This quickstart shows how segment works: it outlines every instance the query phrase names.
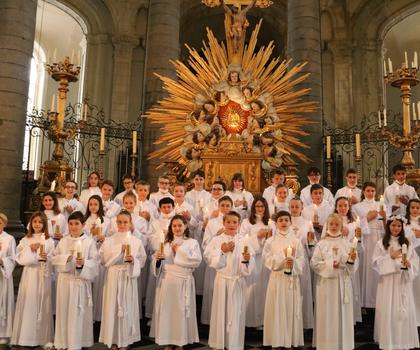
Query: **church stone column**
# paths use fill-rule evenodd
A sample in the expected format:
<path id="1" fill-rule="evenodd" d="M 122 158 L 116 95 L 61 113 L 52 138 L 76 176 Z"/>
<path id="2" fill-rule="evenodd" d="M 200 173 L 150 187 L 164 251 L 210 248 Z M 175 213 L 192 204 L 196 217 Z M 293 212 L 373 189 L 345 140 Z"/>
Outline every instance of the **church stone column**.
<path id="1" fill-rule="evenodd" d="M 146 81 L 145 110 L 149 109 L 152 105 L 163 97 L 162 84 L 159 78 L 154 75 L 155 72 L 165 76 L 176 78 L 176 74 L 174 66 L 168 61 L 178 59 L 180 52 L 179 34 L 180 24 L 180 0 L 152 0 L 151 3 L 149 16 L 147 44 L 146 53 Z M 146 161 L 147 154 L 154 149 L 153 143 L 159 136 L 159 126 L 151 125 L 146 119 L 144 129 L 143 156 L 143 162 L 142 177 L 148 179 L 155 187 L 156 172 L 155 168 L 159 161 Z"/>
<path id="2" fill-rule="evenodd" d="M 303 164 L 299 166 L 300 176 L 301 182 L 305 183 L 306 179 L 306 168 L 311 165 L 317 165 L 321 164 L 322 156 L 322 114 L 321 110 L 322 102 L 321 50 L 320 21 L 320 7 L 319 0 L 288 0 L 288 33 L 287 56 L 293 59 L 292 64 L 307 61 L 308 63 L 304 68 L 303 73 L 312 73 L 305 81 L 298 85 L 299 88 L 311 88 L 310 92 L 304 99 L 307 101 L 315 101 L 319 103 L 320 109 L 310 115 L 311 119 L 317 123 L 306 128 L 312 135 L 303 140 L 312 147 L 304 152 L 313 160 L 313 163 L 307 165 Z"/>
<path id="3" fill-rule="evenodd" d="M 0 123 L 1 127 L 0 138 L 0 157 L 1 161 L 0 180 L 0 212 L 4 212 L 9 218 L 8 232 L 16 234 L 24 232 L 20 217 L 20 207 L 22 176 L 22 165 L 25 125 L 31 62 L 34 42 L 37 5 L 37 0 L 0 0 Z"/>

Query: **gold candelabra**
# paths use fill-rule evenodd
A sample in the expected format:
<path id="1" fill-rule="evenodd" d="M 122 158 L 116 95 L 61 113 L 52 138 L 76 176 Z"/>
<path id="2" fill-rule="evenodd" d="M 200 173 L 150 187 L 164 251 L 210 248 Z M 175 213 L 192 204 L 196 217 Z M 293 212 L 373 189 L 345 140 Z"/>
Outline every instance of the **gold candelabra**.
<path id="1" fill-rule="evenodd" d="M 73 169 L 64 156 L 64 150 L 65 142 L 74 138 L 79 130 L 85 126 L 87 108 L 80 113 L 81 117 L 75 127 L 66 128 L 64 124 L 66 102 L 70 82 L 77 82 L 80 74 L 80 65 L 71 63 L 68 56 L 62 61 L 46 64 L 46 70 L 55 81 L 59 82 L 57 104 L 57 109 L 55 106 L 55 95 L 53 95 L 51 107 L 48 113 L 51 124 L 48 130 L 48 137 L 54 142 L 55 146 L 51 160 L 47 160 L 41 167 L 40 172 L 40 179 L 38 187 L 38 191 L 43 192 L 53 189 L 55 192 L 60 193 L 66 181 L 72 179 L 73 175 Z M 53 181 L 56 186 L 51 187 Z"/>
<path id="2" fill-rule="evenodd" d="M 416 86 L 419 82 L 417 62 L 413 62 L 411 69 L 406 60 L 401 67 L 394 71 L 392 69 L 392 63 L 390 63 L 388 72 L 386 72 L 386 65 L 384 78 L 385 84 L 399 88 L 401 92 L 403 119 L 403 123 L 402 136 L 390 130 L 387 125 L 387 120 L 386 109 L 383 114 L 379 113 L 379 122 L 382 129 L 382 134 L 387 138 L 389 143 L 396 148 L 402 150 L 403 156 L 401 163 L 407 168 L 407 182 L 418 189 L 420 182 L 420 169 L 415 168 L 415 162 L 413 156 L 413 151 L 419 142 L 420 136 L 420 124 L 414 107 L 413 112 L 413 118 L 414 126 L 412 126 L 410 109 L 411 87 Z"/>

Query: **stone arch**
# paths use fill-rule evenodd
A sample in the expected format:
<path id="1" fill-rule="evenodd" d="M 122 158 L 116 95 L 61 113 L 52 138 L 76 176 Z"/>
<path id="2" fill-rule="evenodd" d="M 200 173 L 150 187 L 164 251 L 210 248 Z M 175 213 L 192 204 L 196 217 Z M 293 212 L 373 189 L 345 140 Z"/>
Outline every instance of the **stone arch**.
<path id="1" fill-rule="evenodd" d="M 382 104 L 382 73 L 383 67 L 381 58 L 382 54 L 382 42 L 387 29 L 400 19 L 405 17 L 408 13 L 419 6 L 418 1 L 414 0 L 405 0 L 386 2 L 379 0 L 373 0 L 369 1 L 365 1 L 358 6 L 351 18 L 353 43 L 354 47 L 353 54 L 353 92 L 354 100 L 353 109 L 356 117 L 360 118 L 364 115 L 374 111 Z"/>

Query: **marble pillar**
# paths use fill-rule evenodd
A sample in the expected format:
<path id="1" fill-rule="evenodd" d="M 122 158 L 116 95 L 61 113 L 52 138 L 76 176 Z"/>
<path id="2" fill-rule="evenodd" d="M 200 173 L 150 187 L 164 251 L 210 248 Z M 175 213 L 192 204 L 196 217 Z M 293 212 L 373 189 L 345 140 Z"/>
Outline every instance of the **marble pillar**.
<path id="1" fill-rule="evenodd" d="M 164 96 L 160 79 L 153 74 L 156 73 L 173 78 L 177 78 L 174 66 L 168 61 L 178 59 L 180 52 L 179 34 L 180 22 L 180 0 L 152 0 L 150 7 L 146 53 L 146 80 L 145 109 L 147 110 Z M 159 136 L 159 126 L 152 125 L 146 120 L 144 127 L 144 141 L 142 150 L 143 154 L 142 178 L 147 178 L 152 184 L 154 189 L 157 175 L 155 168 L 160 162 L 159 160 L 146 161 L 147 154 L 155 149 L 153 143 Z"/>
<path id="2" fill-rule="evenodd" d="M 305 129 L 312 134 L 303 140 L 312 148 L 303 151 L 313 160 L 313 164 L 301 164 L 299 167 L 301 181 L 306 182 L 306 168 L 311 165 L 320 165 L 323 157 L 322 146 L 322 111 L 321 113 L 322 99 L 321 52 L 320 17 L 320 7 L 319 0 L 288 0 L 288 29 L 287 56 L 293 59 L 292 64 L 303 62 L 308 62 L 302 73 L 312 73 L 305 81 L 298 85 L 299 88 L 311 88 L 310 93 L 303 98 L 307 101 L 315 101 L 319 103 L 320 109 L 315 112 L 310 114 L 311 119 L 317 122 Z"/>
<path id="3" fill-rule="evenodd" d="M 1 112 L 0 121 L 0 157 L 1 161 L 0 182 L 0 211 L 6 214 L 9 219 L 8 232 L 17 235 L 24 232 L 20 219 L 20 206 L 22 179 L 22 165 L 26 112 L 30 75 L 31 61 L 33 50 L 35 31 L 37 4 L 37 0 L 1 0 L 0 5 L 0 108 Z"/>

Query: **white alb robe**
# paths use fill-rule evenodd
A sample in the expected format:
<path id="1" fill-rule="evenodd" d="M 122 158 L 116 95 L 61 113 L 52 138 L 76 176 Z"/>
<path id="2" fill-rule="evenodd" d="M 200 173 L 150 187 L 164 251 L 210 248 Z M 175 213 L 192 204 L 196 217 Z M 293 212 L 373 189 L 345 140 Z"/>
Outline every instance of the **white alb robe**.
<path id="1" fill-rule="evenodd" d="M 109 200 L 105 201 L 103 199 L 103 204 L 105 216 L 110 219 L 112 219 L 118 215 L 118 214 L 121 210 L 122 209 L 120 205 L 114 201 L 113 200 Z"/>
<path id="2" fill-rule="evenodd" d="M 182 346 L 199 341 L 196 313 L 194 279 L 191 272 L 199 265 L 202 259 L 199 243 L 194 239 L 175 239 L 174 243 L 179 244 L 176 254 L 174 255 L 170 243 L 165 243 L 164 248 L 165 259 L 157 269 L 155 259 L 151 264 L 158 279 L 152 324 L 150 332 L 150 336 L 155 338 L 155 342 L 159 345 L 166 345 L 170 344 L 178 346 Z"/>
<path id="3" fill-rule="evenodd" d="M 210 347 L 218 349 L 239 350 L 244 350 L 245 325 L 246 311 L 245 295 L 246 285 L 245 277 L 249 275 L 254 267 L 254 254 L 251 247 L 248 248 L 252 259 L 247 263 L 242 263 L 243 259 L 242 253 L 244 248 L 243 241 L 243 237 L 236 235 L 232 237 L 223 233 L 213 239 L 207 247 L 205 252 L 210 266 L 217 270 L 214 287 L 209 335 L 208 343 Z M 231 241 L 235 242 L 235 247 L 233 252 L 223 253 L 221 249 L 221 245 Z"/>
<path id="4" fill-rule="evenodd" d="M 55 266 L 58 273 L 57 281 L 56 306 L 56 313 L 54 345 L 56 349 L 80 349 L 83 347 L 89 347 L 93 345 L 93 323 L 92 310 L 93 304 L 91 286 L 92 280 L 98 275 L 98 255 L 95 241 L 84 234 L 76 238 L 69 235 L 64 237 L 58 244 L 54 252 L 52 263 Z M 77 242 L 81 242 L 81 250 L 83 259 L 85 260 L 82 269 L 76 269 Z M 70 256 L 73 258 L 68 262 Z"/>
<path id="5" fill-rule="evenodd" d="M 326 222 L 328 217 L 333 211 L 333 207 L 324 199 L 319 206 L 318 204 L 317 207 L 318 219 L 320 226 L 324 226 Z M 311 201 L 310 205 L 304 207 L 302 211 L 302 215 L 306 220 L 314 222 L 315 207 L 315 203 L 314 205 Z"/>
<path id="6" fill-rule="evenodd" d="M 66 207 L 70 206 L 73 210 L 73 212 L 78 211 L 79 211 L 83 214 L 85 214 L 86 210 L 82 203 L 75 198 L 68 199 L 64 197 L 62 198 L 58 198 L 59 207 L 61 212 L 64 216 L 67 222 L 67 220 L 70 214 L 66 209 Z"/>
<path id="7" fill-rule="evenodd" d="M 367 213 L 374 210 L 379 211 L 379 202 L 375 202 L 374 200 L 370 200 L 364 199 L 363 201 L 352 207 L 352 212 L 360 218 L 362 231 L 363 259 L 361 263 L 362 272 L 361 295 L 361 299 L 362 307 L 371 308 L 375 308 L 376 304 L 376 294 L 379 277 L 378 273 L 373 269 L 372 262 L 372 255 L 377 242 L 382 239 L 384 232 L 383 220 L 379 220 L 380 216 L 378 213 L 377 218 L 367 222 Z"/>
<path id="8" fill-rule="evenodd" d="M 215 218 L 209 220 L 204 233 L 202 245 L 203 251 L 203 259 L 206 263 L 204 273 L 203 296 L 202 300 L 201 317 L 201 323 L 208 325 L 210 324 L 211 308 L 213 298 L 213 294 L 214 282 L 216 274 L 216 270 L 210 266 L 206 254 L 206 248 L 214 237 L 218 235 L 219 230 L 223 228 L 223 216 L 220 212 L 219 216 Z"/>
<path id="9" fill-rule="evenodd" d="M 300 279 L 300 283 L 302 298 L 302 307 L 303 329 L 312 329 L 314 324 L 313 309 L 313 288 L 312 283 L 313 277 L 313 273 L 310 267 L 310 261 L 314 248 L 307 245 L 307 237 L 308 233 L 312 228 L 309 221 L 305 219 L 301 216 L 297 217 L 292 217 L 292 222 L 291 229 L 296 236 L 301 241 L 304 252 L 304 264 L 302 270 L 302 274 L 298 275 Z"/>
<path id="10" fill-rule="evenodd" d="M 131 191 L 131 192 L 135 194 L 136 198 L 138 198 L 137 194 L 134 189 L 128 191 L 126 190 L 123 191 L 119 193 L 114 197 L 114 200 L 118 205 L 122 206 L 123 204 L 123 198 L 126 193 Z"/>
<path id="11" fill-rule="evenodd" d="M 13 328 L 13 333 L 11 339 L 11 344 L 15 345 L 31 347 L 38 346 L 43 346 L 48 343 L 53 342 L 54 336 L 51 290 L 52 283 L 51 278 L 52 269 L 51 260 L 54 250 L 54 241 L 50 238 L 45 241 L 45 252 L 47 255 L 47 261 L 43 262 L 39 262 L 39 250 L 32 252 L 30 245 L 36 243 L 40 243 L 41 234 L 35 234 L 31 237 L 24 237 L 19 243 L 16 254 L 16 262 L 20 265 L 24 266 L 19 286 Z"/>
<path id="12" fill-rule="evenodd" d="M 313 346 L 320 350 L 351 350 L 354 348 L 353 313 L 353 295 L 351 278 L 353 274 L 353 270 L 358 268 L 358 258 L 353 265 L 347 263 L 349 254 L 351 250 L 351 244 L 347 239 L 340 237 L 333 237 L 327 236 L 319 241 L 316 246 L 311 261 L 311 266 L 317 275 L 316 282 L 315 313 L 315 320 L 313 342 Z M 333 261 L 340 262 L 340 268 L 333 268 Z M 336 254 L 333 253 L 336 248 Z"/>
<path id="13" fill-rule="evenodd" d="M 302 305 L 302 299 L 299 275 L 303 274 L 303 267 L 305 263 L 304 251 L 300 239 L 299 240 L 290 229 L 286 234 L 277 231 L 276 235 L 268 239 L 263 250 L 263 256 L 265 267 L 271 270 L 269 279 L 265 304 L 264 323 L 264 337 L 263 342 L 264 346 L 281 347 L 289 348 L 293 346 L 296 347 L 304 345 L 303 330 Z M 290 275 L 285 274 L 286 268 L 286 250 L 289 246 L 295 251 L 293 256 L 293 267 Z"/>
<path id="14" fill-rule="evenodd" d="M 335 200 L 339 198 L 339 197 L 343 197 L 350 198 L 355 197 L 358 201 L 359 203 L 361 200 L 361 196 L 362 192 L 360 188 L 356 187 L 352 188 L 348 186 L 341 187 L 343 188 L 338 189 L 334 197 Z"/>
<path id="15" fill-rule="evenodd" d="M 409 244 L 407 258 L 412 266 L 406 270 L 401 270 L 401 258 L 392 259 L 389 250 L 391 247 L 395 250 L 401 249 L 397 237 L 391 237 L 389 249 L 385 249 L 381 241 L 377 242 L 374 250 L 372 259 L 374 268 L 380 276 L 377 292 L 374 334 L 374 340 L 379 343 L 380 348 L 386 350 L 419 348 L 419 341 L 417 329 L 415 307 L 412 283 L 413 279 L 418 275 L 419 269 L 419 259 L 411 243 Z"/>
<path id="16" fill-rule="evenodd" d="M 264 238 L 258 239 L 257 234 L 262 229 L 271 229 L 270 221 L 266 226 L 261 219 L 257 218 L 256 224 L 251 224 L 247 218 L 241 224 L 239 235 L 243 237 L 248 233 L 249 239 L 249 244 L 253 247 L 255 266 L 250 275 L 246 277 L 246 293 L 245 291 L 247 309 L 246 310 L 246 327 L 259 327 L 263 325 L 264 321 L 264 308 L 267 288 L 270 272 L 263 264 L 262 254 L 266 239 Z"/>
<path id="17" fill-rule="evenodd" d="M 126 347 L 131 344 L 140 340 L 140 325 L 139 321 L 140 317 L 139 313 L 137 281 L 146 260 L 146 254 L 141 240 L 124 232 L 118 232 L 113 235 L 106 238 L 99 251 L 102 263 L 107 269 L 107 273 L 105 278 L 102 311 L 102 320 L 99 341 L 110 347 L 114 344 L 120 347 Z M 122 244 L 130 244 L 133 263 L 125 263 L 122 251 Z"/>
<path id="18" fill-rule="evenodd" d="M 44 210 L 44 214 L 46 215 L 48 222 L 48 232 L 50 233 L 51 237 L 53 237 L 56 231 L 56 227 L 59 227 L 59 231 L 63 236 L 67 235 L 68 231 L 68 228 L 66 219 L 64 215 L 60 213 L 58 214 L 53 214 L 55 213 L 51 210 Z M 55 240 L 56 245 L 59 242 Z"/>
<path id="19" fill-rule="evenodd" d="M 86 189 L 84 189 L 82 190 L 80 195 L 79 200 L 83 205 L 86 209 L 88 206 L 88 202 L 91 196 L 95 195 L 102 196 L 101 191 L 99 187 L 90 187 Z"/>
<path id="20" fill-rule="evenodd" d="M 15 265 L 15 259 L 16 243 L 14 237 L 6 232 L 4 231 L 0 233 L 0 258 L 1 262 L 0 269 L 1 272 L 0 277 L 0 331 L 0 338 L 10 338 L 12 334 L 13 319 L 15 302 L 14 301 L 13 277 L 12 275 Z"/>
<path id="21" fill-rule="evenodd" d="M 226 195 L 230 197 L 232 199 L 233 203 L 233 210 L 240 214 L 242 220 L 250 216 L 251 206 L 253 202 L 254 198 L 252 194 L 244 189 L 240 190 L 235 189 L 231 191 L 226 191 Z M 246 209 L 243 205 L 235 206 L 235 201 L 237 200 L 241 200 L 245 199 L 247 203 L 245 204 L 247 204 Z"/>
<path id="22" fill-rule="evenodd" d="M 396 203 L 396 196 L 408 196 L 409 199 L 418 199 L 418 195 L 413 187 L 405 183 L 401 185 L 394 181 L 391 185 L 387 186 L 384 191 L 384 200 L 386 208 L 388 215 L 398 215 L 405 216 L 406 212 L 406 205 L 401 202 Z M 393 213 L 392 208 L 394 206 L 399 206 Z"/>
<path id="23" fill-rule="evenodd" d="M 169 198 L 174 199 L 173 195 L 168 191 L 164 192 L 163 192 L 159 190 L 158 192 L 151 193 L 149 199 L 158 209 L 159 207 L 159 201 L 163 198 Z"/>
<path id="24" fill-rule="evenodd" d="M 278 187 L 274 185 L 270 185 L 264 189 L 262 196 L 264 197 L 269 205 L 273 203 L 275 197 L 276 187 Z M 288 187 L 288 191 L 287 202 L 289 202 L 295 195 L 292 189 Z"/>

